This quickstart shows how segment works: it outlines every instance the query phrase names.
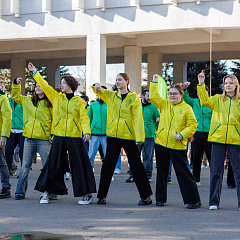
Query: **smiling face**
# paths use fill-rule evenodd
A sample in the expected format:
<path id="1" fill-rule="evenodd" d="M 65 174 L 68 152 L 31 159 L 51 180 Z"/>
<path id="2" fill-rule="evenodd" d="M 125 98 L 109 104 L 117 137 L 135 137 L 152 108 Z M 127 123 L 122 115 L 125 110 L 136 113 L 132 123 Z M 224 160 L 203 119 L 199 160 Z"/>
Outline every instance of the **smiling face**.
<path id="1" fill-rule="evenodd" d="M 43 91 L 37 83 L 35 85 L 35 93 L 38 95 L 43 95 L 44 94 Z"/>
<path id="2" fill-rule="evenodd" d="M 61 80 L 61 84 L 60 87 L 62 92 L 69 93 L 67 92 L 71 91 L 71 87 L 67 84 L 64 78 Z"/>
<path id="3" fill-rule="evenodd" d="M 128 83 L 129 82 L 125 80 L 121 75 L 117 75 L 116 80 L 116 85 L 119 90 L 127 89 Z"/>
<path id="4" fill-rule="evenodd" d="M 236 87 L 234 83 L 233 82 L 232 78 L 228 77 L 227 77 L 224 82 L 224 89 L 226 92 L 226 93 L 231 95 L 234 94 L 235 96 L 235 91 Z"/>
<path id="5" fill-rule="evenodd" d="M 178 89 L 176 88 L 170 88 L 168 95 L 169 99 L 172 104 L 176 104 L 182 101 L 182 99 L 183 95 L 181 94 L 180 93 Z"/>

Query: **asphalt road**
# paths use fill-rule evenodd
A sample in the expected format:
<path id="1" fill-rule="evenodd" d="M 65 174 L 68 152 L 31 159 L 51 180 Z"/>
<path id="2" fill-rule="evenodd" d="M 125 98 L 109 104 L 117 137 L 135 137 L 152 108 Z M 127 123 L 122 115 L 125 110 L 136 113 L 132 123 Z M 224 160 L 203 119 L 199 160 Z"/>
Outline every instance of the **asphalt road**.
<path id="1" fill-rule="evenodd" d="M 168 201 L 166 206 L 162 207 L 156 207 L 154 195 L 152 196 L 153 204 L 148 206 L 138 206 L 137 204 L 140 199 L 136 187 L 134 183 L 124 183 L 128 177 L 127 170 L 127 162 L 122 160 L 122 173 L 119 175 L 115 175 L 115 181 L 111 183 L 106 205 L 97 205 L 96 193 L 94 196 L 94 200 L 92 204 L 88 205 L 77 205 L 79 198 L 74 198 L 72 192 L 72 186 L 71 181 L 66 181 L 69 191 L 69 195 L 65 196 L 59 196 L 58 200 L 52 201 L 48 204 L 39 204 L 40 193 L 33 190 L 41 167 L 39 160 L 37 164 L 33 164 L 33 169 L 30 173 L 29 178 L 29 184 L 26 199 L 17 202 L 14 198 L 14 192 L 16 188 L 17 181 L 17 177 L 11 177 L 12 191 L 12 199 L 0 199 L 0 237 L 6 236 L 10 234 L 29 233 L 35 233 L 44 235 L 55 234 L 71 239 L 163 239 L 165 240 L 174 239 L 178 240 L 183 239 L 240 239 L 240 212 L 237 206 L 237 202 L 236 189 L 228 189 L 226 183 L 226 171 L 225 171 L 220 208 L 219 210 L 212 211 L 208 210 L 209 184 L 209 169 L 202 169 L 201 187 L 199 187 L 200 194 L 203 206 L 199 209 L 193 210 L 189 210 L 184 206 L 176 178 L 173 170 L 172 183 L 168 185 Z M 101 164 L 100 160 L 95 162 L 95 175 L 98 187 Z M 156 169 L 154 169 L 154 175 L 151 185 L 154 193 L 155 191 L 155 185 Z"/>

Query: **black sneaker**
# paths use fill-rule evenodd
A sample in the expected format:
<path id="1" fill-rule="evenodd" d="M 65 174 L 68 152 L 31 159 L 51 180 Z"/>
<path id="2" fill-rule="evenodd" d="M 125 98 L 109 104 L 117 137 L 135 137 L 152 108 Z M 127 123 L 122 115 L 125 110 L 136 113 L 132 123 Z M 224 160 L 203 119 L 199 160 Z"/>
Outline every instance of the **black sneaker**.
<path id="1" fill-rule="evenodd" d="M 130 183 L 134 182 L 134 181 L 133 177 L 130 176 L 125 182 L 128 183 Z"/>
<path id="2" fill-rule="evenodd" d="M 15 195 L 15 200 L 20 200 L 25 199 L 25 196 L 23 195 L 17 194 L 19 195 Z"/>
<path id="3" fill-rule="evenodd" d="M 165 205 L 165 203 L 163 202 L 156 202 L 156 206 L 161 206 L 161 207 Z"/>
<path id="4" fill-rule="evenodd" d="M 194 204 L 188 204 L 187 207 L 189 209 L 196 209 L 201 207 L 202 206 L 201 202 L 198 202 Z"/>
<path id="5" fill-rule="evenodd" d="M 0 199 L 9 198 L 11 198 L 10 188 L 6 188 L 2 187 L 2 190 L 0 194 Z"/>
<path id="6" fill-rule="evenodd" d="M 139 202 L 138 205 L 148 205 L 152 204 L 152 201 L 150 197 L 149 197 L 145 199 L 142 198 Z"/>
<path id="7" fill-rule="evenodd" d="M 97 204 L 103 204 L 101 205 L 106 204 L 106 199 L 104 198 L 99 198 L 97 202 Z"/>

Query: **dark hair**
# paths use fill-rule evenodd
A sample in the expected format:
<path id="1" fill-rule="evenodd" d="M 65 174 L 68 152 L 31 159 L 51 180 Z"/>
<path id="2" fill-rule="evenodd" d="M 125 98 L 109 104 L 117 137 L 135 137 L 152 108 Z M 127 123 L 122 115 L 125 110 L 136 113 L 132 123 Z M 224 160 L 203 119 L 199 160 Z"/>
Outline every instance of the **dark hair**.
<path id="1" fill-rule="evenodd" d="M 37 84 L 35 81 L 34 88 L 34 95 L 32 97 L 32 102 L 35 107 L 37 107 L 37 105 L 40 100 L 40 99 L 36 93 L 35 91 L 36 85 Z M 52 108 L 52 105 L 48 98 L 46 96 L 44 92 L 44 96 L 43 98 L 45 102 L 46 104 L 47 102 L 47 107 L 50 108 Z"/>
<path id="2" fill-rule="evenodd" d="M 73 92 L 75 92 L 77 89 L 79 84 L 77 80 L 73 77 L 69 75 L 65 75 L 61 76 L 61 78 L 60 82 L 61 82 L 63 78 L 66 82 L 68 86 L 69 85 Z"/>
<path id="3" fill-rule="evenodd" d="M 128 86 L 130 82 L 130 78 L 128 74 L 126 73 L 120 73 L 117 75 L 121 75 L 127 82 L 128 80 L 128 84 L 127 84 Z M 127 90 L 130 91 L 128 87 L 127 85 Z"/>
<path id="4" fill-rule="evenodd" d="M 173 85 L 170 87 L 170 89 L 175 88 L 179 91 L 180 95 L 184 95 L 184 90 L 182 86 L 183 85 L 177 84 Z"/>
<path id="5" fill-rule="evenodd" d="M 108 88 L 105 86 L 101 86 L 101 88 L 106 89 Z"/>
<path id="6" fill-rule="evenodd" d="M 58 88 L 53 89 L 58 92 L 58 93 L 62 91 L 60 90 L 62 89 Z"/>
<path id="7" fill-rule="evenodd" d="M 85 95 L 82 95 L 81 98 L 88 102 L 89 101 L 89 97 Z"/>
<path id="8" fill-rule="evenodd" d="M 145 89 L 147 90 L 143 90 L 142 93 L 142 95 L 145 96 L 148 91 L 149 93 L 149 90 Z"/>

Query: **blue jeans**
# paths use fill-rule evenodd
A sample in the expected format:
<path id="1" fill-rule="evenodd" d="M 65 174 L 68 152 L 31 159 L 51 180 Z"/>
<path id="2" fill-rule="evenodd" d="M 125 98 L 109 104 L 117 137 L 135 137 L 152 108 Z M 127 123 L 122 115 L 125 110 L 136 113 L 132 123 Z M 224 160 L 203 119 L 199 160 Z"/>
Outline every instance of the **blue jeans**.
<path id="1" fill-rule="evenodd" d="M 142 150 L 142 152 L 143 164 L 147 174 L 148 179 L 151 179 L 152 175 L 153 168 L 153 164 L 154 148 L 154 138 L 146 138 L 144 143 L 142 145 L 138 145 L 139 152 L 141 153 Z"/>
<path id="2" fill-rule="evenodd" d="M 116 165 L 116 169 L 120 169 L 121 171 L 121 155 L 122 155 L 120 150 L 120 154 Z"/>
<path id="3" fill-rule="evenodd" d="M 7 189 L 11 188 L 11 186 L 9 182 L 10 176 L 8 167 L 6 162 L 5 151 L 5 146 L 4 148 L 0 148 L 0 167 L 1 179 L 2 187 L 7 188 Z"/>
<path id="4" fill-rule="evenodd" d="M 238 199 L 238 207 L 240 207 L 240 145 L 223 144 L 217 143 L 212 143 L 211 161 L 210 174 L 210 189 L 209 206 L 216 205 L 214 206 L 219 206 L 221 193 L 223 176 L 224 172 L 224 164 L 226 153 L 227 149 L 228 150 L 229 156 L 231 163 L 235 180 Z"/>
<path id="5" fill-rule="evenodd" d="M 96 155 L 99 148 L 100 143 L 101 143 L 103 151 L 104 156 L 104 158 L 106 154 L 107 142 L 107 136 L 92 136 L 90 140 L 89 141 L 89 152 L 88 152 L 90 160 L 92 167 L 93 169 L 94 167 L 94 160 Z"/>
<path id="6" fill-rule="evenodd" d="M 39 152 L 41 159 L 42 163 L 42 167 L 45 164 L 50 150 L 51 145 L 48 140 L 33 139 L 27 140 L 29 139 L 25 138 L 23 156 L 23 160 L 17 185 L 15 195 L 21 195 L 25 196 L 27 190 L 28 182 L 28 176 L 34 159 L 37 152 Z"/>

